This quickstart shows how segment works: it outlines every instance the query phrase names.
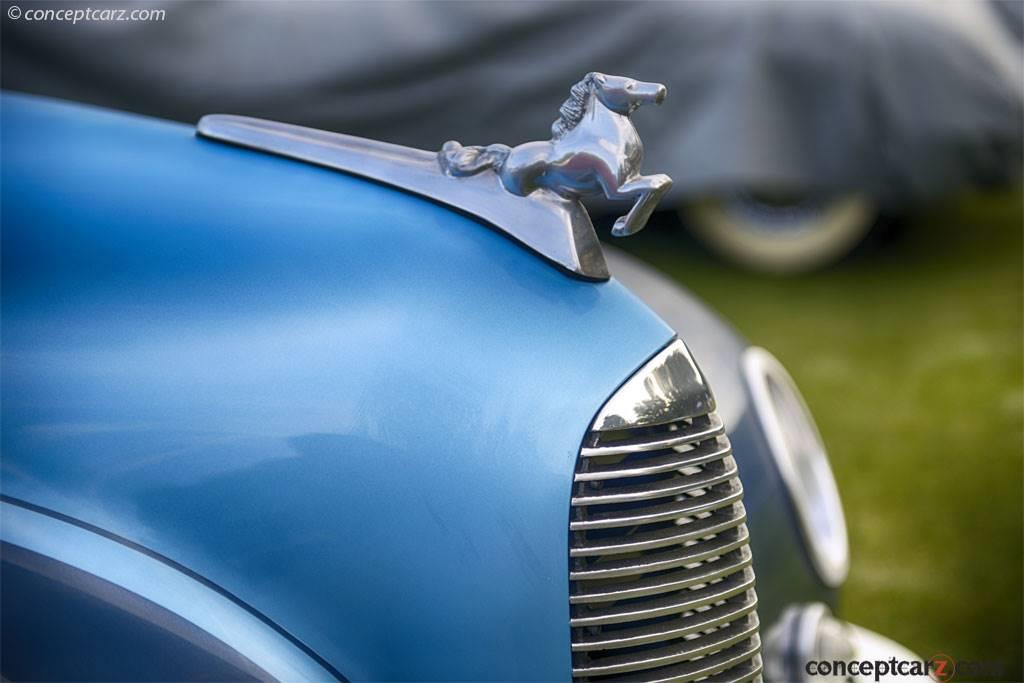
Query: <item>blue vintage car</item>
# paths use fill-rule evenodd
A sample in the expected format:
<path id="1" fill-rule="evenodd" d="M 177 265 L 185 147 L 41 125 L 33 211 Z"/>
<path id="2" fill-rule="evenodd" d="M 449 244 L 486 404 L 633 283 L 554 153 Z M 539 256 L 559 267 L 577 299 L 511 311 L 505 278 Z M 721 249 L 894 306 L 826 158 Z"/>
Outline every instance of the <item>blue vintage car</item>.
<path id="1" fill-rule="evenodd" d="M 600 246 L 576 209 L 551 194 L 546 203 L 497 191 L 492 174 L 446 177 L 428 153 L 247 119 L 212 117 L 193 127 L 28 96 L 7 94 L 2 98 L 2 676 L 4 680 L 754 680 L 799 680 L 812 660 L 913 658 L 898 645 L 830 616 L 849 563 L 843 515 L 822 442 L 792 380 L 768 352 L 749 345 L 693 297 L 634 259 Z"/>

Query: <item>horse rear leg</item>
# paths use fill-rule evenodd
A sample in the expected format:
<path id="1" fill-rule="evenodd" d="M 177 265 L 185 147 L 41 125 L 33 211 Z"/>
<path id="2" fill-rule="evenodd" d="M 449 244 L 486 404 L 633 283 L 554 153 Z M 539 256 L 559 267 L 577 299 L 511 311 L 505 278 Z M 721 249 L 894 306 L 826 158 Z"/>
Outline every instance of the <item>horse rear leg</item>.
<path id="1" fill-rule="evenodd" d="M 612 231 L 612 235 L 618 237 L 627 236 L 635 233 L 643 228 L 662 197 L 672 187 L 672 181 L 669 176 L 661 174 L 646 176 L 640 176 L 621 185 L 614 193 L 620 196 L 639 196 L 629 212 L 615 221 Z"/>

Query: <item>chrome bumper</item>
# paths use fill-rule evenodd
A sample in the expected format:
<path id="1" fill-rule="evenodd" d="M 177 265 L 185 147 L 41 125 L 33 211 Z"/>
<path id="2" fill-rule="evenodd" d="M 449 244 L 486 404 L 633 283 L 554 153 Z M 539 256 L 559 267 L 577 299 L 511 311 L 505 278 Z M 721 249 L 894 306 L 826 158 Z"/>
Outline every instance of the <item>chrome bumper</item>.
<path id="1" fill-rule="evenodd" d="M 848 681 L 856 683 L 935 680 L 930 677 L 924 659 L 897 643 L 876 633 L 834 618 L 826 605 L 817 603 L 788 609 L 764 637 L 764 662 L 765 680 L 771 682 L 818 683 Z"/>

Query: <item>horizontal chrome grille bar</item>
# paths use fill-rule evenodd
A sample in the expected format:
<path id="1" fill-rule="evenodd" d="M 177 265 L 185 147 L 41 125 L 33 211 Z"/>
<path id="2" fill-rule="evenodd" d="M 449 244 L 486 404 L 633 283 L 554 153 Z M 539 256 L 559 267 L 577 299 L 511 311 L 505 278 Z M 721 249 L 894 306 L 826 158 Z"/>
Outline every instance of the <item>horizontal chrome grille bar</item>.
<path id="1" fill-rule="evenodd" d="M 670 451 L 669 454 L 611 465 L 591 465 L 586 471 L 575 474 L 575 481 L 592 481 L 652 475 L 704 464 L 721 459 L 731 454 L 730 445 L 717 440 L 706 442 L 691 450 L 683 452 Z"/>
<path id="2" fill-rule="evenodd" d="M 584 569 L 575 569 L 570 571 L 570 580 L 600 579 L 641 574 L 679 567 L 695 563 L 724 554 L 748 543 L 749 537 L 746 527 L 742 525 L 718 535 L 713 539 L 697 545 L 655 553 L 597 563 L 591 565 Z"/>
<path id="3" fill-rule="evenodd" d="M 756 650 L 754 655 L 745 661 L 733 665 L 728 669 L 710 677 L 702 679 L 702 683 L 751 683 L 760 682 L 763 669 L 760 657 Z M 669 680 L 679 681 L 679 678 Z"/>
<path id="4" fill-rule="evenodd" d="M 717 415 L 710 415 L 710 424 L 689 429 L 682 429 L 674 432 L 666 431 L 658 438 L 651 440 L 640 440 L 587 447 L 581 448 L 581 455 L 588 458 L 593 457 L 655 451 L 698 442 L 724 434 L 724 427 Z"/>
<path id="5" fill-rule="evenodd" d="M 723 460 L 724 466 L 720 468 L 708 468 L 699 474 L 678 476 L 651 483 L 631 485 L 611 488 L 573 496 L 571 502 L 572 506 L 596 505 L 654 499 L 677 495 L 707 487 L 729 480 L 737 475 L 736 463 L 730 458 Z"/>
<path id="6" fill-rule="evenodd" d="M 639 532 L 624 536 L 617 536 L 571 545 L 570 550 L 570 557 L 577 557 L 609 555 L 631 553 L 685 543 L 718 533 L 742 524 L 746 520 L 743 508 L 734 507 L 717 510 L 708 517 L 684 524 L 649 532 Z"/>
<path id="7" fill-rule="evenodd" d="M 645 649 L 627 654 L 608 657 L 597 660 L 592 664 L 572 670 L 574 676 L 595 676 L 615 674 L 670 665 L 727 649 L 732 645 L 751 638 L 757 634 L 758 624 L 756 615 L 751 614 L 701 637 L 674 641 L 664 647 Z M 702 660 L 698 660 L 690 664 L 699 666 Z"/>
<path id="8" fill-rule="evenodd" d="M 707 630 L 735 620 L 753 611 L 757 605 L 757 599 L 751 590 L 732 599 L 703 611 L 668 622 L 658 622 L 637 627 L 606 632 L 602 631 L 595 635 L 585 633 L 573 644 L 572 651 L 594 651 L 625 648 L 677 638 Z"/>
<path id="9" fill-rule="evenodd" d="M 740 501 L 743 494 L 742 488 L 737 480 L 719 488 L 713 489 L 702 495 L 690 497 L 679 501 L 610 512 L 596 513 L 587 512 L 585 517 L 570 522 L 570 530 L 576 531 L 592 529 L 636 526 L 685 517 L 711 511 Z"/>
<path id="10" fill-rule="evenodd" d="M 747 568 L 740 572 L 703 588 L 683 591 L 660 598 L 639 602 L 618 603 L 599 608 L 577 607 L 577 615 L 570 618 L 571 627 L 628 622 L 684 612 L 728 598 L 753 587 L 754 583 L 753 573 Z"/>
<path id="11" fill-rule="evenodd" d="M 632 580 L 613 582 L 579 582 L 578 591 L 570 596 L 570 604 L 580 604 L 621 600 L 669 592 L 712 581 L 730 575 L 751 565 L 751 554 L 749 548 L 745 546 L 712 562 L 705 563 L 693 568 L 675 570 L 664 574 Z"/>
<path id="12" fill-rule="evenodd" d="M 645 672 L 640 675 L 631 674 L 627 680 L 639 683 L 686 683 L 699 680 L 708 683 L 722 681 L 747 681 L 755 679 L 761 672 L 761 664 L 758 657 L 760 650 L 760 640 L 756 633 L 747 640 L 714 654 L 696 660 Z M 753 668 L 753 674 L 748 674 L 744 663 L 757 661 Z M 729 676 L 734 668 L 739 669 L 739 676 L 735 680 Z M 715 676 L 721 673 L 722 679 Z"/>

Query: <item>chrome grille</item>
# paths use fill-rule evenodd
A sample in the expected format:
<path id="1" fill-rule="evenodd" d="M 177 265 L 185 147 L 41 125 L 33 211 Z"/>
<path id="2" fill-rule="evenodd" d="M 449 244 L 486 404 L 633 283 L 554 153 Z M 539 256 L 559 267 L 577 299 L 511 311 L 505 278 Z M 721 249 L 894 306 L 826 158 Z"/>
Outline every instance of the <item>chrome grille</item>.
<path id="1" fill-rule="evenodd" d="M 708 392 L 706 413 L 655 424 L 589 431 L 576 466 L 570 523 L 570 617 L 573 678 L 599 680 L 745 681 L 759 679 L 761 668 L 756 597 L 741 486 L 729 444 Z M 694 389 L 707 391 L 697 370 L 699 383 Z M 653 372 L 650 363 L 640 374 Z"/>

